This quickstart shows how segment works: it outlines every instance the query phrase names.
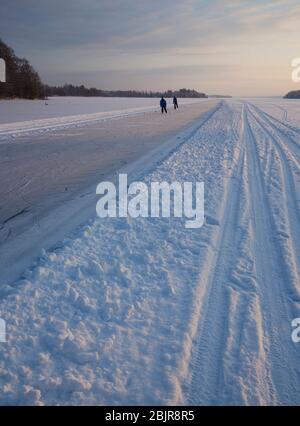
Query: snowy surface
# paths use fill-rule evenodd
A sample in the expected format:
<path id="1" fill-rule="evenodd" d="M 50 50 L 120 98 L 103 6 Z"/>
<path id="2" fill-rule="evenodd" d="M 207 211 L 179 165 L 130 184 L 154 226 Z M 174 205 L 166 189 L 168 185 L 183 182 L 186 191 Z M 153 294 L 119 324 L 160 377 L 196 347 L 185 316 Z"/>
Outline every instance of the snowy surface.
<path id="1" fill-rule="evenodd" d="M 9 137 L 14 138 L 21 135 L 34 134 L 38 134 L 51 131 L 55 129 L 69 128 L 81 126 L 110 119 L 115 119 L 129 115 L 134 115 L 149 111 L 154 111 L 159 109 L 159 99 L 153 98 L 105 98 L 97 97 L 93 98 L 75 97 L 53 97 L 46 101 L 38 100 L 29 101 L 29 100 L 0 101 L 0 141 Z M 178 99 L 179 105 L 187 105 L 205 101 L 208 99 L 187 99 Z M 168 106 L 172 108 L 172 100 L 167 98 Z"/>
<path id="2" fill-rule="evenodd" d="M 220 404 L 300 404 L 300 347 L 291 341 L 291 319 L 300 316 L 300 295 L 299 272 L 300 254 L 299 231 L 300 122 L 296 103 L 271 100 L 231 101 L 222 103 L 203 119 L 181 144 L 142 176 L 145 183 L 153 180 L 204 181 L 206 190 L 206 222 L 202 229 L 186 230 L 183 219 L 91 219 L 54 250 L 46 252 L 12 287 L 3 287 L 0 315 L 7 323 L 7 343 L 0 345 L 0 403 L 5 404 Z"/>
<path id="3" fill-rule="evenodd" d="M 94 213 L 97 200 L 95 189 L 100 180 L 111 179 L 112 174 L 146 156 L 143 162 L 143 168 L 154 160 L 153 149 L 158 149 L 160 155 L 164 153 L 166 145 L 172 147 L 187 136 L 185 131 L 198 124 L 199 117 L 216 105 L 215 99 L 182 106 L 177 110 L 170 109 L 167 116 L 158 111 L 150 111 L 134 115 L 125 115 L 113 121 L 108 120 L 68 129 L 53 129 L 47 133 L 23 135 L 13 139 L 8 137 L 0 143 L 0 253 L 0 282 L 13 281 L 18 278 L 25 268 L 31 265 L 34 258 L 39 255 L 42 248 L 50 248 L 52 244 L 63 238 L 74 227 L 84 222 Z"/>

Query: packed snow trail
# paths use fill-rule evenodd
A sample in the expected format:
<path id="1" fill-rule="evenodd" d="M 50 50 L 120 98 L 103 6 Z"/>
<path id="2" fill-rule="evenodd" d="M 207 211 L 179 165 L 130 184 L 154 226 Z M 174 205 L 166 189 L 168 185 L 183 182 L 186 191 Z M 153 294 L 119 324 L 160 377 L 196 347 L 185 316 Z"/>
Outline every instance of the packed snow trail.
<path id="1" fill-rule="evenodd" d="M 240 156 L 233 175 L 233 181 L 225 203 L 226 211 L 223 217 L 223 225 L 210 271 L 201 285 L 209 287 L 208 300 L 200 318 L 197 340 L 197 348 L 193 356 L 191 383 L 188 394 L 188 402 L 195 404 L 295 404 L 299 403 L 299 371 L 295 374 L 299 361 L 299 351 L 291 341 L 290 330 L 291 320 L 299 315 L 300 300 L 299 255 L 299 196 L 294 192 L 296 175 L 290 174 L 286 182 L 281 169 L 290 173 L 288 160 L 279 153 L 280 131 L 273 127 L 274 135 L 267 132 L 265 113 L 255 108 L 243 104 Z"/>
<path id="2" fill-rule="evenodd" d="M 158 151 L 160 158 L 164 158 L 169 148 L 172 150 L 196 128 L 202 119 L 218 102 L 213 99 L 182 106 L 179 111 L 170 110 L 167 118 L 163 117 L 159 111 L 121 117 L 117 120 L 101 122 L 66 130 L 51 129 L 47 134 L 24 136 L 13 139 L 8 137 L 0 143 L 0 164 L 0 282 L 14 282 L 26 268 L 30 267 L 43 248 L 48 249 L 59 240 L 63 239 L 72 230 L 94 215 L 96 199 L 95 189 L 100 180 L 110 180 L 115 173 L 129 168 L 135 171 L 137 162 L 143 163 L 143 167 L 149 167 L 155 156 L 153 151 Z M 77 100 L 81 109 L 86 105 Z"/>
<path id="3" fill-rule="evenodd" d="M 138 108 L 109 112 L 104 112 L 89 114 L 81 114 L 73 116 L 60 117 L 56 118 L 29 120 L 27 121 L 10 123 L 0 124 L 0 142 L 5 141 L 9 138 L 13 139 L 21 136 L 41 134 L 42 133 L 49 132 L 60 129 L 67 129 L 77 127 L 87 126 L 93 123 L 109 120 L 111 121 L 117 119 L 133 115 L 141 114 L 148 111 L 154 111 L 155 107 L 147 107 L 143 108 Z"/>
<path id="4" fill-rule="evenodd" d="M 7 324 L 7 343 L 0 344 L 0 403 L 5 404 L 239 404 L 251 405 L 300 404 L 300 346 L 291 341 L 291 320 L 300 316 L 299 245 L 299 164 L 300 122 L 286 120 L 276 105 L 238 101 L 230 101 L 221 103 L 177 149 L 142 178 L 148 185 L 152 181 L 205 181 L 205 225 L 200 229 L 187 230 L 184 225 L 185 219 L 93 219 L 76 231 L 55 250 L 44 253 L 35 266 L 25 272 L 23 278 L 12 287 L 3 287 L 0 314 Z"/>
<path id="5" fill-rule="evenodd" d="M 25 136 L 39 135 L 59 130 L 76 128 L 109 121 L 110 122 L 126 117 L 135 117 L 147 112 L 159 111 L 159 98 L 136 98 L 70 97 L 51 97 L 46 104 L 41 100 L 13 100 L 8 101 L 4 100 L 0 100 L 0 141 L 19 139 Z M 194 99 L 185 98 L 180 100 L 181 105 L 190 105 L 201 102 L 207 102 L 206 98 Z"/>

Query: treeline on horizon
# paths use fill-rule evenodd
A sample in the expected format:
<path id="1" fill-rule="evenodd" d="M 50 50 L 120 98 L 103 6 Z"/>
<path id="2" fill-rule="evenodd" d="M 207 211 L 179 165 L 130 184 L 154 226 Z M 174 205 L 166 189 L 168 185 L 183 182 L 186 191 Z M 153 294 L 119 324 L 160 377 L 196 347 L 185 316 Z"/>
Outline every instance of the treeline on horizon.
<path id="1" fill-rule="evenodd" d="M 41 80 L 39 75 L 25 58 L 21 58 L 17 57 L 13 50 L 0 39 L 0 58 L 4 59 L 6 66 L 6 83 L 0 83 L 0 98 L 5 99 L 17 98 L 28 99 L 44 99 L 51 96 L 74 96 L 97 97 L 162 97 L 171 97 L 175 96 L 185 98 L 204 98 L 208 96 L 191 89 L 182 89 L 175 91 L 168 90 L 164 92 L 152 91 L 122 90 L 102 90 L 95 88 L 86 88 L 84 85 L 76 86 L 69 84 L 62 86 L 54 86 L 44 85 Z"/>
<path id="2" fill-rule="evenodd" d="M 62 86 L 51 86 L 43 84 L 39 75 L 31 65 L 27 59 L 17 57 L 12 49 L 0 39 L 0 58 L 4 59 L 6 66 L 6 83 L 0 83 L 0 99 L 10 99 L 14 98 L 31 99 L 43 99 L 53 96 L 73 96 L 96 97 L 140 97 L 154 98 L 163 96 L 166 97 L 171 97 L 175 96 L 181 98 L 207 98 L 207 94 L 198 92 L 192 89 L 182 89 L 174 91 L 168 90 L 163 92 L 155 91 L 119 90 L 102 90 L 95 88 L 86 88 L 84 85 L 76 86 L 69 84 Z M 300 90 L 292 91 L 285 95 L 284 98 L 289 99 L 300 99 Z"/>
<path id="3" fill-rule="evenodd" d="M 8 46 L 0 39 L 0 58 L 4 59 L 6 66 L 6 83 L 0 83 L 0 98 L 12 98 L 35 99 L 40 99 L 44 98 L 44 87 L 38 74 L 26 59 L 17 57 L 12 49 Z"/>
<path id="4" fill-rule="evenodd" d="M 181 98 L 207 98 L 206 94 L 197 92 L 196 90 L 184 88 L 176 91 L 168 90 L 163 92 L 155 91 L 147 91 L 125 90 L 102 90 L 94 88 L 87 88 L 83 85 L 79 86 L 70 85 L 66 84 L 66 85 L 57 87 L 45 86 L 45 96 L 49 97 L 56 96 L 74 96 L 97 97 L 138 97 L 155 98 L 163 96 L 164 97 L 171 97 L 175 96 Z"/>

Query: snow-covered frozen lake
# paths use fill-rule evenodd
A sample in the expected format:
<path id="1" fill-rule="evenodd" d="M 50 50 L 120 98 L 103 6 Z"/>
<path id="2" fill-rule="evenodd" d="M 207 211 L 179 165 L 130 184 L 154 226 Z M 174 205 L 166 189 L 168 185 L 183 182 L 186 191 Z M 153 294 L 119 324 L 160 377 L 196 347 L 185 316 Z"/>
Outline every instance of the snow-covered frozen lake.
<path id="1" fill-rule="evenodd" d="M 48 105 L 42 100 L 0 100 L 0 124 L 46 119 L 67 117 L 69 116 L 94 114 L 101 113 L 108 113 L 116 111 L 139 111 L 152 109 L 159 107 L 159 99 L 155 98 L 121 98 L 91 97 L 53 97 L 46 101 Z M 206 99 L 179 99 L 179 104 L 189 104 L 205 100 Z M 172 99 L 167 99 L 169 106 L 172 106 Z"/>
<path id="2" fill-rule="evenodd" d="M 170 109 L 167 117 L 157 109 L 136 112 L 128 114 L 125 110 L 105 117 L 100 113 L 80 115 L 68 117 L 12 123 L 0 126 L 0 157 L 1 161 L 0 176 L 0 225 L 0 251 L 5 243 L 5 252 L 0 258 L 0 280 L 4 280 L 5 270 L 12 276 L 20 272 L 19 267 L 22 258 L 32 252 L 22 244 L 14 244 L 10 251 L 7 245 L 20 237 L 23 242 L 28 242 L 38 255 L 41 245 L 41 241 L 44 245 L 49 238 L 40 238 L 43 234 L 41 220 L 43 216 L 48 216 L 60 204 L 65 205 L 68 200 L 80 198 L 85 193 L 95 193 L 94 186 L 106 176 L 116 172 L 124 165 L 129 164 L 147 154 L 156 147 L 162 148 L 167 140 L 171 137 L 177 138 L 180 131 L 198 120 L 201 114 L 213 107 L 217 101 L 208 99 L 207 101 L 181 105 L 179 110 Z M 51 234 L 62 238 L 62 232 L 69 228 L 71 221 L 60 227 L 56 218 Z M 14 262 L 14 268 L 10 268 L 11 254 L 19 260 Z M 32 227 L 35 232 L 36 238 L 28 234 Z M 49 224 L 44 229 L 48 235 Z M 22 236 L 24 231 L 28 231 L 26 237 Z M 31 225 L 38 223 L 39 227 Z"/>
<path id="3" fill-rule="evenodd" d="M 300 344 L 292 340 L 292 319 L 300 317 L 300 113 L 300 101 L 265 99 L 233 99 L 219 102 L 165 146 L 143 159 L 142 167 L 132 170 L 132 178 L 137 174 L 146 183 L 157 181 L 196 181 L 206 183 L 205 225 L 200 229 L 185 229 L 185 218 L 155 219 L 140 218 L 108 219 L 90 218 L 52 250 L 44 251 L 40 257 L 13 286 L 4 286 L 0 303 L 0 316 L 7 322 L 7 342 L 0 345 L 0 403 L 31 405 L 113 404 L 268 405 L 300 405 Z"/>

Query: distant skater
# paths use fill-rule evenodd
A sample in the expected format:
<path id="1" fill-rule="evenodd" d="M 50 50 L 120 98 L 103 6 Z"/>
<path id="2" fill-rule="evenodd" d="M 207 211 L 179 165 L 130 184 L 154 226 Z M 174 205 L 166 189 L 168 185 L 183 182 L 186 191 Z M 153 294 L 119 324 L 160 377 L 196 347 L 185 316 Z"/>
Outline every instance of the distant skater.
<path id="1" fill-rule="evenodd" d="M 178 103 L 177 98 L 175 95 L 173 98 L 173 103 L 175 111 L 177 108 L 178 110 Z"/>
<path id="2" fill-rule="evenodd" d="M 162 115 L 164 112 L 167 113 L 167 104 L 166 100 L 162 97 L 160 101 L 160 104 Z"/>

